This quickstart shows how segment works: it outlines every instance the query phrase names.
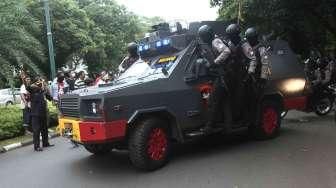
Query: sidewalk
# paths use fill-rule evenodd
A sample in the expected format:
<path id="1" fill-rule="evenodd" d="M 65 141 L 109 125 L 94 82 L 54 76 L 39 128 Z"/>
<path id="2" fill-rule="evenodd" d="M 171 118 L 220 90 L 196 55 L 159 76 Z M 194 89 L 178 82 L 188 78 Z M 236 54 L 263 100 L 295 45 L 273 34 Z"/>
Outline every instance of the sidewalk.
<path id="1" fill-rule="evenodd" d="M 29 139 L 22 139 L 25 140 L 21 142 L 17 142 L 13 143 L 0 147 L 0 153 L 4 153 L 8 151 L 9 151 L 22 147 L 26 146 L 31 145 L 33 144 L 33 140 L 31 135 Z M 56 132 L 58 131 L 50 130 L 49 128 L 48 133 L 49 131 L 48 137 L 51 139 L 59 136 L 60 135 Z"/>

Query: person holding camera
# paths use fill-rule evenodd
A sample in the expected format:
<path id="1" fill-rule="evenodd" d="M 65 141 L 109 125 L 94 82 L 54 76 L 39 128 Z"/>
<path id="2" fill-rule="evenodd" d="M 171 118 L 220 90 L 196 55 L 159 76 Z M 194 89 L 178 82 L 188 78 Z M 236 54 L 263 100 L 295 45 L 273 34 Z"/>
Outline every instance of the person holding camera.
<path id="1" fill-rule="evenodd" d="M 46 83 L 43 79 L 38 77 L 33 84 L 27 86 L 27 91 L 30 93 L 31 97 L 31 119 L 32 123 L 33 135 L 34 150 L 39 152 L 44 150 L 40 147 L 40 135 L 42 135 L 42 146 L 45 147 L 50 147 L 55 145 L 50 144 L 48 140 L 48 136 L 47 115 L 47 103 L 46 98 L 50 101 L 52 100 L 49 90 Z"/>

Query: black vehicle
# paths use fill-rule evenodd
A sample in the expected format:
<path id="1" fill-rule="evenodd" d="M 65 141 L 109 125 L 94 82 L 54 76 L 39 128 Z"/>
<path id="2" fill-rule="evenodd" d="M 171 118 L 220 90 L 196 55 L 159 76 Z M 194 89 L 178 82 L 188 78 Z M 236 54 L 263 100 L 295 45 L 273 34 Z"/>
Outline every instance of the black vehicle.
<path id="1" fill-rule="evenodd" d="M 129 150 L 129 155 L 132 162 L 137 168 L 148 170 L 154 170 L 163 166 L 168 162 L 172 144 L 174 142 L 182 143 L 188 140 L 205 135 L 200 130 L 205 124 L 207 120 L 206 115 L 209 95 L 213 86 L 204 65 L 197 63 L 200 58 L 196 34 L 199 27 L 205 24 L 212 26 L 217 33 L 221 34 L 226 26 L 225 22 L 198 22 L 190 24 L 189 29 L 178 28 L 171 32 L 168 25 L 164 24 L 156 26 L 150 36 L 140 41 L 139 51 L 142 58 L 132 66 L 112 84 L 84 89 L 61 97 L 60 108 L 62 115 L 59 120 L 59 125 L 63 135 L 70 135 L 72 140 L 81 144 L 90 152 L 96 154 L 104 154 L 115 148 L 125 148 Z M 272 78 L 267 85 L 266 91 L 261 101 L 260 124 L 252 127 L 235 121 L 228 129 L 220 128 L 215 132 L 231 132 L 249 128 L 257 139 L 269 139 L 277 136 L 281 125 L 280 113 L 283 109 L 300 108 L 304 99 L 305 80 L 303 70 L 286 42 L 280 41 L 273 41 L 269 44 L 271 49 L 268 55 L 272 68 Z"/>

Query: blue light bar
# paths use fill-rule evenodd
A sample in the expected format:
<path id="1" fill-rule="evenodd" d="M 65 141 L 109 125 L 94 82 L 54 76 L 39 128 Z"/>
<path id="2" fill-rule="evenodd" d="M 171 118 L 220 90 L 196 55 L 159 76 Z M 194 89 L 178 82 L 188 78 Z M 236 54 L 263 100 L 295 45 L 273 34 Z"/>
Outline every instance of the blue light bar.
<path id="1" fill-rule="evenodd" d="M 170 41 L 169 39 L 164 39 L 163 41 L 163 45 L 169 45 Z"/>
<path id="2" fill-rule="evenodd" d="M 150 47 L 148 44 L 144 46 L 144 50 L 148 50 Z"/>
<path id="3" fill-rule="evenodd" d="M 162 46 L 162 42 L 161 41 L 157 41 L 156 43 L 156 47 L 161 47 Z"/>
<path id="4" fill-rule="evenodd" d="M 140 52 L 143 51 L 143 46 L 140 45 L 138 48 L 139 53 Z"/>

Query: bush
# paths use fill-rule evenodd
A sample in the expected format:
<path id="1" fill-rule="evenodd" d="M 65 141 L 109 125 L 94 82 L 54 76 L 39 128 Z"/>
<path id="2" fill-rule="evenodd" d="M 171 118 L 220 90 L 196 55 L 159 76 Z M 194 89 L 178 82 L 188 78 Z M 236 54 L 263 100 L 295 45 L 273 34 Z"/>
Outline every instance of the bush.
<path id="1" fill-rule="evenodd" d="M 0 107 L 0 140 L 11 138 L 25 134 L 24 133 L 24 129 L 22 125 L 23 125 L 22 116 L 22 111 L 19 107 L 15 106 L 10 106 L 8 107 Z"/>
<path id="2" fill-rule="evenodd" d="M 23 135 L 24 133 L 23 123 L 22 116 L 22 110 L 18 107 L 20 106 L 10 106 L 6 107 L 0 107 L 0 140 L 8 139 L 11 138 Z M 58 112 L 55 106 L 51 105 L 51 103 L 48 104 L 49 112 L 49 127 L 53 127 L 57 126 L 58 122 Z"/>
<path id="3" fill-rule="evenodd" d="M 49 127 L 56 127 L 58 124 L 58 110 L 54 104 L 53 106 L 51 102 L 48 103 L 49 117 Z"/>

